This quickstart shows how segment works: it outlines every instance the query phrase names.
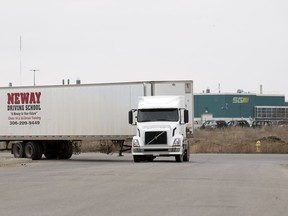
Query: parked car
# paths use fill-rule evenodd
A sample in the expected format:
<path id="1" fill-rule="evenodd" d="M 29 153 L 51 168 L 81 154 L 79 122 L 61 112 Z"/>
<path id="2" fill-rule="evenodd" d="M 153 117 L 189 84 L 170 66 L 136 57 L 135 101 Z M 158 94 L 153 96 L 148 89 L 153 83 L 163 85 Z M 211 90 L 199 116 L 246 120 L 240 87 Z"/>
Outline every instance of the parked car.
<path id="1" fill-rule="evenodd" d="M 210 129 L 223 128 L 227 127 L 227 125 L 226 121 L 222 120 L 208 120 L 204 122 L 200 128 L 201 129 Z"/>
<path id="2" fill-rule="evenodd" d="M 242 127 L 250 127 L 250 125 L 247 120 L 232 120 L 228 122 L 227 125 L 229 127 L 237 127 L 235 126 Z"/>
<path id="3" fill-rule="evenodd" d="M 288 127 L 288 121 L 286 120 L 279 120 L 278 122 L 277 120 L 276 126 L 281 127 Z"/>
<path id="4" fill-rule="evenodd" d="M 252 122 L 252 127 L 255 128 L 260 128 L 274 125 L 272 123 L 274 122 L 267 120 L 256 120 Z"/>

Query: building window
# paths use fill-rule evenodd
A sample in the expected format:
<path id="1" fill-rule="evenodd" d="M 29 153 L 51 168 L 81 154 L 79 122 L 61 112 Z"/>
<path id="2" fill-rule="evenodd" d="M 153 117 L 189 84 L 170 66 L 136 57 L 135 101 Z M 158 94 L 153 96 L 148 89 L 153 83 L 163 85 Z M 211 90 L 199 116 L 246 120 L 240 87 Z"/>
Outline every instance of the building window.
<path id="1" fill-rule="evenodd" d="M 255 119 L 260 120 L 288 120 L 288 107 L 286 106 L 270 106 L 272 107 L 266 106 L 256 106 L 255 109 Z"/>

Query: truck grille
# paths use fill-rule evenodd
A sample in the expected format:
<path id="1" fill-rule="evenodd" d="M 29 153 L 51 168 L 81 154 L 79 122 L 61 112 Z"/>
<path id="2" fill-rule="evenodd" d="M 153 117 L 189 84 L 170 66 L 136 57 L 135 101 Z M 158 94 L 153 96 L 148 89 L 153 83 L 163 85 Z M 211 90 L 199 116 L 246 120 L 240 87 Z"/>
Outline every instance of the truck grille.
<path id="1" fill-rule="evenodd" d="M 153 131 L 151 132 L 146 132 L 145 135 L 145 143 L 146 145 L 161 144 L 167 144 L 167 132 L 165 131 Z"/>

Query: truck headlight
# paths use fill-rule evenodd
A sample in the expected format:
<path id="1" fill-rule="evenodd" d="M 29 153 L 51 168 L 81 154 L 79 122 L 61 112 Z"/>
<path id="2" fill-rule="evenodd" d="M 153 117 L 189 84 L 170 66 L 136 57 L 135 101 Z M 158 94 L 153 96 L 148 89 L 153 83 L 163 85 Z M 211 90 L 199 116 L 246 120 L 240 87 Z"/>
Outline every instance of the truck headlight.
<path id="1" fill-rule="evenodd" d="M 181 139 L 179 138 L 175 138 L 173 144 L 173 146 L 180 146 L 181 144 Z"/>
<path id="2" fill-rule="evenodd" d="M 133 139 L 132 142 L 133 147 L 139 147 L 140 145 L 138 139 Z"/>

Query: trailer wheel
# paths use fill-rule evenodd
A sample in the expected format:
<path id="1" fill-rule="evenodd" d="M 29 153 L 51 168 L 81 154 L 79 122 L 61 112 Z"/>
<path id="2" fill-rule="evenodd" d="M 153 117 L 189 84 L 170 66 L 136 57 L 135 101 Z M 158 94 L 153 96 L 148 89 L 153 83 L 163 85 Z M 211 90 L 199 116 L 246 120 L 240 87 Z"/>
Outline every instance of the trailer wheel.
<path id="1" fill-rule="evenodd" d="M 42 155 L 42 150 L 41 146 L 37 143 L 31 142 L 27 142 L 24 149 L 25 155 L 27 158 L 31 158 L 33 160 L 37 160 L 41 159 Z"/>
<path id="2" fill-rule="evenodd" d="M 63 144 L 63 148 L 62 151 L 59 155 L 59 159 L 70 159 L 72 157 L 73 151 L 73 147 L 71 142 L 66 142 Z"/>
<path id="3" fill-rule="evenodd" d="M 40 143 L 36 143 L 36 144 L 38 148 L 38 154 L 36 158 L 34 159 L 36 160 L 40 160 L 42 158 L 43 152 L 43 147 Z"/>
<path id="4" fill-rule="evenodd" d="M 45 158 L 48 159 L 56 159 L 57 158 L 57 154 L 53 153 L 44 153 Z"/>
<path id="5" fill-rule="evenodd" d="M 24 150 L 24 143 L 20 142 L 13 144 L 13 146 L 12 151 L 15 158 L 23 158 L 25 157 Z"/>

